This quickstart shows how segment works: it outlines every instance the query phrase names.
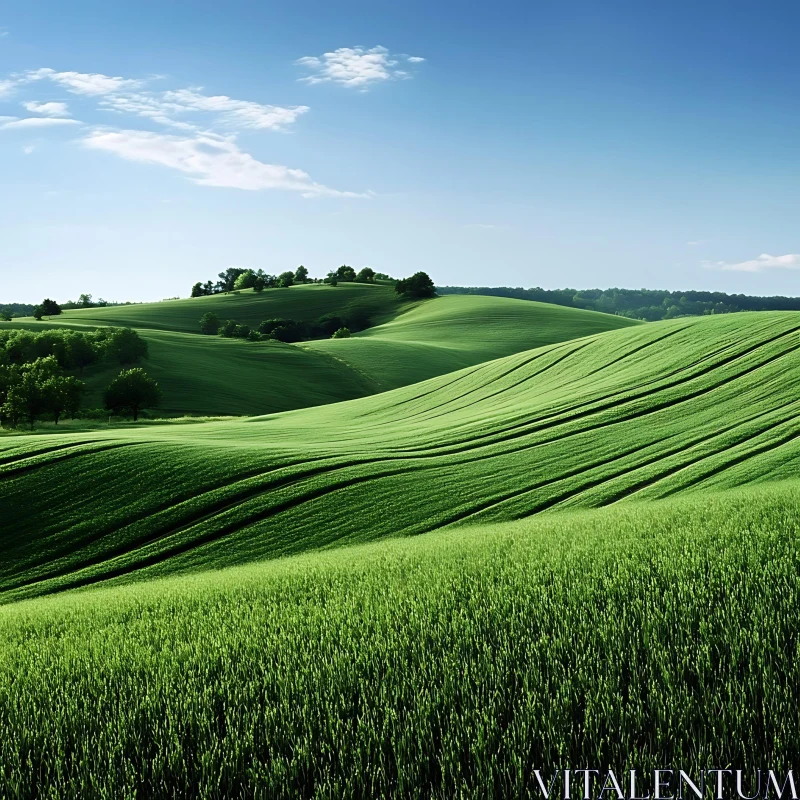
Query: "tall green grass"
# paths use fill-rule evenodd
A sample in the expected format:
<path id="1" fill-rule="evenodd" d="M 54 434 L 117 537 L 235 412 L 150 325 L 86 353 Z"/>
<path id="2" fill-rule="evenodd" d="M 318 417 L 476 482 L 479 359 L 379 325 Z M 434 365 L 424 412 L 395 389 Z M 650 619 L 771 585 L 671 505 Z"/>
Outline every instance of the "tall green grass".
<path id="1" fill-rule="evenodd" d="M 796 726 L 800 687 L 797 619 L 800 614 L 799 495 L 796 484 L 543 517 L 509 524 L 462 529 L 245 567 L 30 601 L 0 608 L 0 795 L 12 797 L 538 797 L 532 770 L 587 766 L 650 769 L 673 765 L 789 768 L 800 755 Z"/>

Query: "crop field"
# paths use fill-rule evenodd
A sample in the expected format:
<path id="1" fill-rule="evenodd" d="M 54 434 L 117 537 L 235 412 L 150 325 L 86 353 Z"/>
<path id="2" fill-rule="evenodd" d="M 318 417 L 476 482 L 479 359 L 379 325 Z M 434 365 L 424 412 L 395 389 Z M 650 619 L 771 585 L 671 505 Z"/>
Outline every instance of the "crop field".
<path id="1" fill-rule="evenodd" d="M 790 767 L 800 753 L 795 726 L 800 690 L 797 619 L 800 612 L 800 313 L 734 314 L 630 325 L 574 337 L 584 323 L 562 309 L 562 329 L 551 319 L 554 342 L 358 399 L 254 417 L 0 437 L 0 796 L 77 797 L 484 797 L 537 795 L 533 768 L 590 764 L 647 770 L 668 764 Z M 336 364 L 325 349 L 337 344 L 411 345 L 485 356 L 490 344 L 447 321 L 454 305 L 417 306 L 359 338 L 275 349 Z M 483 329 L 492 347 L 519 348 L 528 322 L 511 316 Z M 199 337 L 211 346 L 256 354 L 263 345 Z M 186 397 L 203 389 L 187 382 Z"/>
<path id="2" fill-rule="evenodd" d="M 590 507 L 795 476 L 800 452 L 800 351 L 800 314 L 776 312 L 678 320 L 613 331 L 511 356 L 372 397 L 276 415 L 208 424 L 138 428 L 47 436 L 9 436 L 0 440 L 0 472 L 4 488 L 0 502 L 0 598 L 12 600 L 144 570 L 159 572 L 223 566 L 389 536 L 418 534 L 449 525 L 501 521 L 577 507 Z"/>
<path id="3" fill-rule="evenodd" d="M 800 691 L 797 618 L 800 613 L 799 504 L 796 482 L 540 517 L 509 523 L 458 529 L 190 576 L 71 593 L 0 607 L 0 785 L 6 796 L 71 797 L 539 797 L 532 770 L 560 764 L 655 768 L 674 763 L 689 769 L 709 764 L 790 767 L 800 754 L 795 724 Z"/>

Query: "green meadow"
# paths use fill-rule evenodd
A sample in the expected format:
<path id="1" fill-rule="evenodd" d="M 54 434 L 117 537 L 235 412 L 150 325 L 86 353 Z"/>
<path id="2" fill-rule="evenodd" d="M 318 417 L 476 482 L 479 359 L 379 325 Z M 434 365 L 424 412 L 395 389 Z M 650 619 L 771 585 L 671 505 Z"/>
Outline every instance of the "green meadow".
<path id="1" fill-rule="evenodd" d="M 0 784 L 7 795 L 54 797 L 460 797 L 539 796 L 532 769 L 586 765 L 631 768 L 727 766 L 781 768 L 797 758 L 799 568 L 800 312 L 764 312 L 714 315 L 641 324 L 619 317 L 505 298 L 453 296 L 400 304 L 380 286 L 306 287 L 72 312 L 44 324 L 131 325 L 147 338 L 152 352 L 144 367 L 161 383 L 168 412 L 244 415 L 223 420 L 4 433 L 0 441 Z M 349 339 L 256 343 L 203 336 L 192 327 L 212 302 L 249 311 L 217 313 L 251 324 L 271 316 L 313 319 L 336 308 L 305 304 L 330 297 L 371 305 L 374 325 Z M 303 306 L 254 308 L 283 299 Z"/>

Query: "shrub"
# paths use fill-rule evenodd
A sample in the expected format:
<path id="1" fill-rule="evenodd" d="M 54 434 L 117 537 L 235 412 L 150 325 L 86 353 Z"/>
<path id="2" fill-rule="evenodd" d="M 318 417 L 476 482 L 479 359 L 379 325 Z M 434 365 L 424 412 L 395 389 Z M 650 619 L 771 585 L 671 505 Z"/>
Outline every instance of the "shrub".
<path id="1" fill-rule="evenodd" d="M 350 330 L 346 327 L 340 328 L 332 334 L 331 338 L 350 338 L 351 334 Z"/>

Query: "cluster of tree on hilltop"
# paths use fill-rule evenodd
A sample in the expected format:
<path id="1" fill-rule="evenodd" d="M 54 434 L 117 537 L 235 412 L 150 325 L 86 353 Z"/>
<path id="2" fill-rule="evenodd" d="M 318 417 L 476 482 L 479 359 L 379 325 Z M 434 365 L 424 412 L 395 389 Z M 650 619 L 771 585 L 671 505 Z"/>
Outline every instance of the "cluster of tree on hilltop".
<path id="1" fill-rule="evenodd" d="M 36 332 L 25 330 L 0 330 L 0 422 L 15 426 L 23 422 L 33 425 L 37 419 L 48 418 L 57 423 L 66 413 L 74 418 L 80 411 L 86 385 L 69 371 L 80 373 L 87 367 L 98 362 L 114 361 L 122 365 L 134 364 L 148 355 L 147 343 L 133 330 L 125 328 L 102 328 L 91 332 L 80 332 L 64 330 L 48 330 Z M 140 409 L 158 402 L 157 385 L 139 369 L 123 370 L 106 390 L 106 408 L 113 411 L 130 410 L 136 418 Z"/>
<path id="2" fill-rule="evenodd" d="M 615 314 L 631 318 L 654 321 L 679 317 L 750 311 L 779 310 L 800 310 L 800 298 L 778 296 L 763 297 L 702 291 L 631 290 L 619 288 L 582 290 L 569 289 L 547 290 L 538 287 L 527 289 L 520 287 L 468 287 L 447 286 L 438 288 L 441 294 L 468 294 L 507 297 L 548 303 Z"/>
<path id="3" fill-rule="evenodd" d="M 257 292 L 272 288 L 287 288 L 297 284 L 307 284 L 324 283 L 336 285 L 340 282 L 351 282 L 372 283 L 378 280 L 391 280 L 388 275 L 377 273 L 369 267 L 365 267 L 358 272 L 352 267 L 344 265 L 332 271 L 323 279 L 311 278 L 306 267 L 301 265 L 294 271 L 286 271 L 276 275 L 265 273 L 261 268 L 257 270 L 231 267 L 219 273 L 217 281 L 198 282 L 191 288 L 191 297 L 206 296 L 251 288 Z"/>

